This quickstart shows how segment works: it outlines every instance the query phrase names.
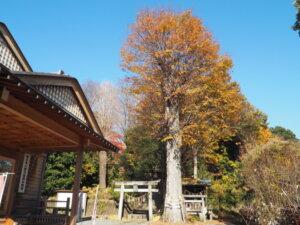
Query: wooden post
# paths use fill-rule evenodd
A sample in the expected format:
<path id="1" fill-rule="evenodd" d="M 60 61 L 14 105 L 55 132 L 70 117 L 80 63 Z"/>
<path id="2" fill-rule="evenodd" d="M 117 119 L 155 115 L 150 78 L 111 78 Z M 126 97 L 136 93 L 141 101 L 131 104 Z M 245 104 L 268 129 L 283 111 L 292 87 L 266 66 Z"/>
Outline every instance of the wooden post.
<path id="1" fill-rule="evenodd" d="M 47 204 L 47 200 L 48 199 L 44 198 L 42 200 L 42 215 L 45 215 L 46 213 Z"/>
<path id="2" fill-rule="evenodd" d="M 82 150 L 77 152 L 76 166 L 75 175 L 75 179 L 73 188 L 72 203 L 70 221 L 70 225 L 76 225 L 76 221 L 78 206 L 78 199 L 80 190 L 81 174 L 82 168 L 83 152 L 83 148 Z"/>
<path id="3" fill-rule="evenodd" d="M 65 215 L 68 216 L 69 215 L 70 203 L 70 198 L 67 198 L 66 204 L 66 208 Z"/>
<path id="4" fill-rule="evenodd" d="M 124 193 L 124 185 L 122 182 L 121 186 L 120 197 L 119 202 L 118 217 L 119 220 L 122 220 L 123 207 Z"/>
<path id="5" fill-rule="evenodd" d="M 149 215 L 149 221 L 152 221 L 153 217 L 153 213 L 152 198 L 152 185 L 150 184 L 148 184 L 148 203 L 149 213 L 148 211 Z"/>

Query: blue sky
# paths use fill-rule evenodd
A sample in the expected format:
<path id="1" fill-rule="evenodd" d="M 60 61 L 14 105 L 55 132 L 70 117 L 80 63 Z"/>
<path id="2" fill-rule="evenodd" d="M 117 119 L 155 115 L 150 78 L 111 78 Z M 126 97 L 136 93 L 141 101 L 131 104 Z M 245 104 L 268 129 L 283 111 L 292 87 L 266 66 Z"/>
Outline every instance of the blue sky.
<path id="1" fill-rule="evenodd" d="M 108 80 L 115 83 L 125 75 L 119 67 L 120 60 L 119 51 L 129 32 L 128 28 L 130 24 L 134 23 L 136 14 L 141 8 L 170 7 L 180 10 L 193 9 L 194 15 L 199 16 L 221 46 L 222 52 L 230 55 L 234 62 L 232 76 L 240 85 L 242 91 L 253 105 L 268 115 L 270 126 L 279 125 L 292 130 L 300 138 L 300 125 L 299 121 L 300 109 L 299 99 L 300 95 L 300 39 L 297 33 L 291 30 L 295 17 L 296 10 L 292 5 L 293 0 L 254 0 L 250 1 L 232 0 L 160 0 L 117 0 L 113 1 L 91 0 L 87 1 L 73 0 L 53 0 L 49 1 L 31 0 L 24 1 L 10 0 L 1 2 L 1 8 L 0 21 L 6 23 L 34 70 L 44 72 L 53 72 L 61 69 L 75 77 L 81 82 L 87 79 L 92 79 L 98 81 Z"/>

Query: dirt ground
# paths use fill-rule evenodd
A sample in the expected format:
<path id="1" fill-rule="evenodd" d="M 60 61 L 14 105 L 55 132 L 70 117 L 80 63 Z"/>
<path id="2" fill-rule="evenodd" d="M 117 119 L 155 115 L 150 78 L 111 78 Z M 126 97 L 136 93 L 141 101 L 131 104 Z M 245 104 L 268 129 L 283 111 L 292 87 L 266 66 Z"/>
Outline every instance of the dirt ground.
<path id="1" fill-rule="evenodd" d="M 188 222 L 184 223 L 176 223 L 176 225 L 240 225 L 240 224 L 232 222 L 233 221 L 216 220 L 208 220 L 205 222 L 196 222 L 192 223 Z M 153 223 L 149 223 L 149 225 L 171 225 L 171 223 L 159 222 L 151 222 Z M 174 225 L 173 223 L 172 225 Z"/>
<path id="2" fill-rule="evenodd" d="M 99 217 L 96 221 L 96 225 L 174 225 L 174 224 L 162 222 L 158 221 L 159 222 L 140 221 L 128 220 L 127 221 L 111 220 L 99 219 Z M 239 225 L 238 223 L 234 223 L 229 221 L 215 220 L 209 220 L 204 223 L 203 222 L 187 223 L 178 223 L 175 225 Z M 90 225 L 92 220 L 88 219 L 87 220 L 80 222 L 77 223 L 77 225 Z"/>

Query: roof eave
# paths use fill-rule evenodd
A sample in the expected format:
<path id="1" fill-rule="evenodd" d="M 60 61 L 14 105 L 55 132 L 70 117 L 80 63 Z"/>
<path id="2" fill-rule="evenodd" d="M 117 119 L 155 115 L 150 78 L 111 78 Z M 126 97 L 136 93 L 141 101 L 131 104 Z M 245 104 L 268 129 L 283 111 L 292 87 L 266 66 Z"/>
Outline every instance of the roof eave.
<path id="1" fill-rule="evenodd" d="M 77 126 L 77 128 L 82 129 L 83 133 L 94 142 L 97 146 L 106 150 L 110 150 L 116 152 L 120 150 L 104 138 L 103 135 L 100 135 L 92 129 L 87 126 L 81 121 L 79 120 L 64 109 L 52 100 L 36 89 L 27 84 L 20 79 L 16 76 L 7 68 L 1 64 L 0 65 L 0 76 L 6 76 L 7 81 L 8 80 L 12 80 L 13 79 L 16 84 L 17 87 L 26 89 L 26 93 L 30 94 L 34 93 L 37 96 L 39 96 L 36 101 L 40 102 L 41 105 L 45 104 L 45 101 L 47 101 L 49 107 L 54 107 L 58 109 L 59 114 L 61 114 L 62 118 L 63 119 L 64 119 L 73 125 Z"/>
<path id="2" fill-rule="evenodd" d="M 17 52 L 18 54 L 18 56 L 14 50 L 13 52 L 20 62 L 22 66 L 25 71 L 31 72 L 33 71 L 25 56 L 24 55 L 19 46 L 15 40 L 11 33 L 7 27 L 4 23 L 0 22 L 0 31 L 3 30 L 1 33 L 3 33 L 4 37 L 4 38 L 8 38 L 9 40 L 6 39 L 6 41 L 10 41 Z"/>

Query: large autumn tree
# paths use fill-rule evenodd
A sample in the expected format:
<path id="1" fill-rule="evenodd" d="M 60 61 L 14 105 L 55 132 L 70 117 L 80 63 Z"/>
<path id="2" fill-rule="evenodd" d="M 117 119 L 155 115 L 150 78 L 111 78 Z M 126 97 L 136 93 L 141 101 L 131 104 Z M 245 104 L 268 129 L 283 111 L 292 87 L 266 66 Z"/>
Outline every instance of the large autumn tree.
<path id="1" fill-rule="evenodd" d="M 181 178 L 181 153 L 180 148 L 182 144 L 183 132 L 180 124 L 184 122 L 181 115 L 182 111 L 188 108 L 185 102 L 185 97 L 198 94 L 197 87 L 201 82 L 202 77 L 218 74 L 226 74 L 231 67 L 231 61 L 225 56 L 219 55 L 219 45 L 212 39 L 212 35 L 206 30 L 199 18 L 193 16 L 190 10 L 182 13 L 178 13 L 163 9 L 161 10 L 149 10 L 141 11 L 137 16 L 136 23 L 131 26 L 131 32 L 124 44 L 121 50 L 122 63 L 121 67 L 131 73 L 129 79 L 131 83 L 130 90 L 132 93 L 138 95 L 140 100 L 136 107 L 137 111 L 145 106 L 152 105 L 155 112 L 141 110 L 140 116 L 145 117 L 149 116 L 154 118 L 148 124 L 163 136 L 161 140 L 165 142 L 167 154 L 166 158 L 167 170 L 167 174 L 165 204 L 164 219 L 171 222 L 180 222 L 185 220 L 184 206 L 183 203 Z M 196 102 L 190 101 L 189 104 L 193 105 Z M 162 102 L 162 104 L 157 104 L 157 102 Z M 163 113 L 163 117 L 159 116 Z"/>

